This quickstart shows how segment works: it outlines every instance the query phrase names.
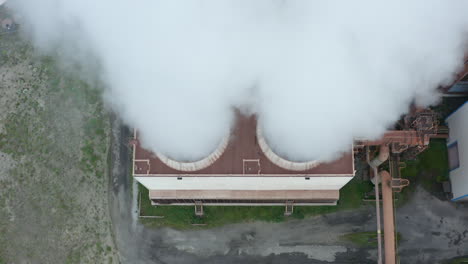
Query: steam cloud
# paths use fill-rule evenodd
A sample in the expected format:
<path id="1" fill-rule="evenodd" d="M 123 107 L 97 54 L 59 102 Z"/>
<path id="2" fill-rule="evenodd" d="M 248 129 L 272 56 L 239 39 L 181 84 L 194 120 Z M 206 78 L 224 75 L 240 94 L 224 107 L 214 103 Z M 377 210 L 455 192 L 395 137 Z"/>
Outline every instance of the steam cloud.
<path id="1" fill-rule="evenodd" d="M 144 145 L 150 149 L 183 160 L 194 160 L 209 154 L 228 132 L 234 121 L 232 107 L 240 107 L 258 115 L 268 142 L 279 154 L 294 160 L 333 159 L 343 151 L 349 151 L 353 138 L 377 138 L 408 109 L 409 104 L 414 100 L 420 105 L 432 104 L 438 101 L 437 86 L 450 83 L 462 65 L 466 46 L 466 38 L 468 1 L 425 0 L 373 1 L 277 1 L 273 0 L 239 1 L 200 0 L 196 1 L 110 0 L 18 0 L 8 2 L 9 6 L 23 16 L 21 22 L 39 47 L 48 49 L 71 46 L 80 51 L 80 61 L 85 62 L 89 58 L 81 54 L 93 54 L 101 66 L 100 74 L 108 87 L 104 97 L 121 115 L 128 124 L 139 129 Z"/>

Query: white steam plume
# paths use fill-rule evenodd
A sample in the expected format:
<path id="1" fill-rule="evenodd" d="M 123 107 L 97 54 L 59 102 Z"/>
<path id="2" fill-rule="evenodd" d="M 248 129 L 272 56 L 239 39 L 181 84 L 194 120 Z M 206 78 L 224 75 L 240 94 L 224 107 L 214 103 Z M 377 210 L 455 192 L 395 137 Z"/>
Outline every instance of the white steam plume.
<path id="1" fill-rule="evenodd" d="M 24 16 L 22 23 L 40 47 L 68 46 L 88 50 L 95 55 L 102 68 L 101 76 L 108 86 L 106 98 L 130 125 L 139 129 L 144 143 L 149 149 L 182 159 L 192 160 L 208 155 L 228 132 L 233 122 L 232 107 L 247 107 L 257 114 L 269 143 L 282 155 L 294 160 L 333 159 L 342 151 L 348 151 L 354 137 L 377 138 L 406 111 L 413 100 L 424 106 L 438 101 L 437 87 L 450 82 L 463 63 L 468 25 L 468 1 L 425 0 L 373 1 L 219 1 L 87 0 L 18 0 L 9 2 L 9 6 Z"/>

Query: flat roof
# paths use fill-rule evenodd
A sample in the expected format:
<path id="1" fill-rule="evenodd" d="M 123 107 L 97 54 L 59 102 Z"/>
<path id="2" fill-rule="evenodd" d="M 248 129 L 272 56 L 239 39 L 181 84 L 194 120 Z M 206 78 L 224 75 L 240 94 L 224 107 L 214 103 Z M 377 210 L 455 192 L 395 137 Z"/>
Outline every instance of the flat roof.
<path id="1" fill-rule="evenodd" d="M 135 133 L 134 148 L 134 175 L 143 176 L 175 176 L 179 175 L 188 176 L 233 176 L 237 175 L 246 176 L 302 176 L 306 175 L 315 176 L 354 176 L 354 159 L 351 144 L 349 152 L 332 162 L 322 163 L 313 168 L 301 171 L 287 170 L 276 165 L 267 158 L 263 153 L 257 141 L 256 130 L 257 121 L 255 116 L 248 117 L 238 114 L 236 124 L 233 130 L 227 146 L 224 152 L 214 163 L 207 167 L 196 171 L 180 171 L 173 168 L 169 167 L 164 163 L 153 153 L 143 148 L 138 139 L 138 133 Z"/>

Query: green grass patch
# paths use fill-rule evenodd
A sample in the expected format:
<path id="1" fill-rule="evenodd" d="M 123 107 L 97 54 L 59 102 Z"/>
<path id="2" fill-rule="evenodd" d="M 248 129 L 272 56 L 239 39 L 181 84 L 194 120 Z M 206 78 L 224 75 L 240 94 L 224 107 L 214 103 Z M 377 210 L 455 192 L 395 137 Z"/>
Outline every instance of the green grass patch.
<path id="1" fill-rule="evenodd" d="M 437 182 L 438 183 L 448 180 L 449 176 L 448 160 L 447 147 L 445 139 L 432 139 L 427 150 L 426 150 L 420 154 L 417 160 L 407 162 L 407 167 L 402 169 L 402 177 L 419 181 L 426 189 L 431 190 L 431 185 Z"/>
<path id="2" fill-rule="evenodd" d="M 447 263 L 452 264 L 468 264 L 468 257 L 464 257 L 460 258 L 454 259 Z"/>
<path id="3" fill-rule="evenodd" d="M 374 231 L 370 232 L 362 232 L 352 233 L 346 234 L 342 236 L 341 237 L 342 240 L 350 242 L 360 247 L 374 247 L 378 245 L 377 237 L 377 233 Z M 396 236 L 396 240 L 397 242 L 401 241 L 401 234 L 397 232 Z M 382 238 L 383 240 L 385 234 L 383 232 L 382 234 Z"/>
<path id="4" fill-rule="evenodd" d="M 290 218 L 284 216 L 284 206 L 204 206 L 204 217 L 198 217 L 194 215 L 194 206 L 152 206 L 148 196 L 148 190 L 139 183 L 139 191 L 141 195 L 140 204 L 140 214 L 146 216 L 164 216 L 164 218 L 141 218 L 141 221 L 148 226 L 157 227 L 167 226 L 179 229 L 204 228 L 209 228 L 229 224 L 258 221 L 271 222 L 281 222 Z M 309 216 L 325 214 L 335 212 L 342 210 L 355 209 L 364 205 L 362 199 L 364 193 L 370 191 L 372 187 L 371 183 L 354 178 L 345 187 L 340 190 L 340 199 L 337 206 L 295 206 L 292 218 L 301 219 Z M 192 224 L 203 224 L 200 226 L 195 226 Z"/>
<path id="5" fill-rule="evenodd" d="M 431 139 L 428 149 L 421 153 L 416 160 L 405 161 L 406 167 L 401 169 L 401 177 L 404 178 L 409 179 L 411 183 L 410 183 L 409 187 L 404 188 L 402 192 L 398 194 L 398 201 L 397 205 L 400 205 L 407 201 L 414 190 L 416 185 L 421 184 L 428 192 L 440 191 L 440 183 L 449 180 L 448 155 L 446 141 L 445 139 Z"/>
<path id="6" fill-rule="evenodd" d="M 448 157 L 446 141 L 445 139 L 432 139 L 428 149 L 420 155 L 419 169 L 431 172 L 436 173 L 436 181 L 440 182 L 448 180 L 449 171 L 448 164 Z"/>
<path id="7" fill-rule="evenodd" d="M 363 181 L 355 177 L 346 185 L 340 190 L 340 198 L 336 206 L 296 206 L 293 213 L 292 217 L 300 219 L 309 216 L 319 215 L 324 214 L 331 213 L 343 210 L 347 210 L 354 209 L 358 208 L 364 205 L 362 200 L 365 193 L 371 191 L 373 187 L 372 183 L 369 181 Z"/>

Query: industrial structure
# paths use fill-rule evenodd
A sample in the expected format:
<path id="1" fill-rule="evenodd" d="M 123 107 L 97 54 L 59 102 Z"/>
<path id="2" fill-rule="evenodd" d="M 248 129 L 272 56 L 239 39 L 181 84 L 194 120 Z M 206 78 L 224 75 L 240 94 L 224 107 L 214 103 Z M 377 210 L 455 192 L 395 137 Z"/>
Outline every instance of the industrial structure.
<path id="1" fill-rule="evenodd" d="M 443 126 L 439 126 L 438 115 L 431 110 L 423 108 L 418 108 L 413 106 L 410 111 L 410 113 L 402 118 L 396 125 L 395 130 L 388 131 L 378 140 L 368 140 L 358 139 L 355 143 L 355 147 L 358 148 L 365 146 L 375 146 L 386 145 L 390 146 L 392 153 L 404 155 L 405 159 L 412 159 L 416 158 L 418 154 L 427 149 L 431 138 L 439 137 L 446 138 L 448 130 Z"/>
<path id="2" fill-rule="evenodd" d="M 367 162 L 371 168 L 370 173 L 370 177 L 374 185 L 376 207 L 377 223 L 378 257 L 378 263 L 393 264 L 397 264 L 396 243 L 395 216 L 394 199 L 393 192 L 401 192 L 403 188 L 409 185 L 409 181 L 400 177 L 400 158 L 409 159 L 413 159 L 428 147 L 431 138 L 447 138 L 448 128 L 439 125 L 439 119 L 437 114 L 431 110 L 418 108 L 413 106 L 409 114 L 403 117 L 396 125 L 395 130 L 389 131 L 380 139 L 372 141 L 366 140 L 356 140 L 356 148 L 365 148 L 366 152 Z M 384 250 L 382 250 L 382 242 L 381 215 L 383 220 Z M 388 161 L 388 170 L 380 170 L 378 167 Z M 376 155 L 371 160 L 370 153 L 371 147 Z M 380 200 L 382 200 L 383 206 L 382 211 L 380 207 Z"/>
<path id="3" fill-rule="evenodd" d="M 134 162 L 133 175 L 137 181 L 149 189 L 149 197 L 154 205 L 195 205 L 286 205 L 287 214 L 292 213 L 293 205 L 335 205 L 339 198 L 339 190 L 352 179 L 355 173 L 353 150 L 350 144 L 349 152 L 333 162 L 310 161 L 306 162 L 295 162 L 284 159 L 278 155 L 271 149 L 263 135 L 255 116 L 247 117 L 237 114 L 237 123 L 231 134 L 223 139 L 216 150 L 205 158 L 194 162 L 182 162 L 174 160 L 160 153 L 152 153 L 142 148 L 135 130 L 133 145 Z"/>
<path id="4" fill-rule="evenodd" d="M 414 157 L 428 146 L 430 137 L 438 137 L 439 128 L 436 115 L 432 111 L 423 109 L 415 109 L 400 122 L 400 130 L 388 131 L 380 140 L 357 140 L 347 153 L 335 161 L 326 163 L 318 161 L 298 162 L 289 161 L 278 155 L 270 148 L 259 127 L 255 116 L 247 117 L 238 114 L 235 129 L 221 141 L 217 149 L 203 159 L 193 162 L 181 162 L 170 158 L 160 153 L 153 153 L 144 149 L 140 144 L 137 131 L 134 132 L 133 147 L 133 177 L 149 190 L 149 197 L 154 205 L 186 205 L 190 204 L 221 205 L 284 205 L 288 204 L 301 205 L 335 205 L 339 199 L 339 190 L 354 177 L 354 151 L 358 151 L 366 146 L 376 146 L 385 145 L 389 147 L 392 154 L 402 154 L 408 157 Z"/>
<path id="5" fill-rule="evenodd" d="M 450 128 L 449 137 L 447 142 L 450 174 L 451 188 L 453 195 L 452 201 L 462 202 L 463 201 L 468 201 L 468 104 L 466 103 L 459 108 L 446 118 L 446 122 Z"/>
<path id="6" fill-rule="evenodd" d="M 427 148 L 430 138 L 437 137 L 447 138 L 448 128 L 439 125 L 437 114 L 431 110 L 412 107 L 410 113 L 402 118 L 396 125 L 394 130 L 388 131 L 378 140 L 357 139 L 348 152 L 335 161 L 326 163 L 318 161 L 298 162 L 289 161 L 278 155 L 273 151 L 264 137 L 255 116 L 246 117 L 238 114 L 237 123 L 231 134 L 222 139 L 217 149 L 203 159 L 193 162 L 183 162 L 172 159 L 160 153 L 153 153 L 141 147 L 136 129 L 132 140 L 133 154 L 133 177 L 149 190 L 149 198 L 153 205 L 195 205 L 195 214 L 202 216 L 204 205 L 285 205 L 285 216 L 293 213 L 294 206 L 303 205 L 335 205 L 339 199 L 339 190 L 355 176 L 354 163 L 354 155 L 365 151 L 371 171 L 371 179 L 374 183 L 377 214 L 377 226 L 379 245 L 379 263 L 382 263 L 380 201 L 383 200 L 383 220 L 385 235 L 385 263 L 396 263 L 393 194 L 409 184 L 409 181 L 400 177 L 400 156 L 410 160 Z M 389 164 L 389 171 L 379 171 L 379 166 L 388 160 Z"/>
<path id="7" fill-rule="evenodd" d="M 336 205 L 339 198 L 339 190 L 355 176 L 354 156 L 365 151 L 371 171 L 370 178 L 375 185 L 375 196 L 377 215 L 377 231 L 379 250 L 379 263 L 397 263 L 393 197 L 393 192 L 400 192 L 410 181 L 400 178 L 400 158 L 413 159 L 428 147 L 431 138 L 437 137 L 448 138 L 448 128 L 439 125 L 439 116 L 431 110 L 412 107 L 410 113 L 402 118 L 395 126 L 394 130 L 388 131 L 378 140 L 356 139 L 348 152 L 335 161 L 326 163 L 319 161 L 298 162 L 290 161 L 278 155 L 273 151 L 264 137 L 255 116 L 248 117 L 238 114 L 236 125 L 231 134 L 222 139 L 217 149 L 203 159 L 192 162 L 183 162 L 172 159 L 160 153 L 153 153 L 142 148 L 136 129 L 132 140 L 133 154 L 133 177 L 149 190 L 149 198 L 153 205 L 195 205 L 195 215 L 203 215 L 203 205 L 285 205 L 285 215 L 292 215 L 294 206 L 307 205 Z M 385 235 L 384 240 L 385 250 L 382 250 L 381 217 L 382 212 Z M 378 169 L 382 164 L 388 161 L 389 171 Z M 379 210 L 381 198 L 383 202 L 383 211 Z"/>

